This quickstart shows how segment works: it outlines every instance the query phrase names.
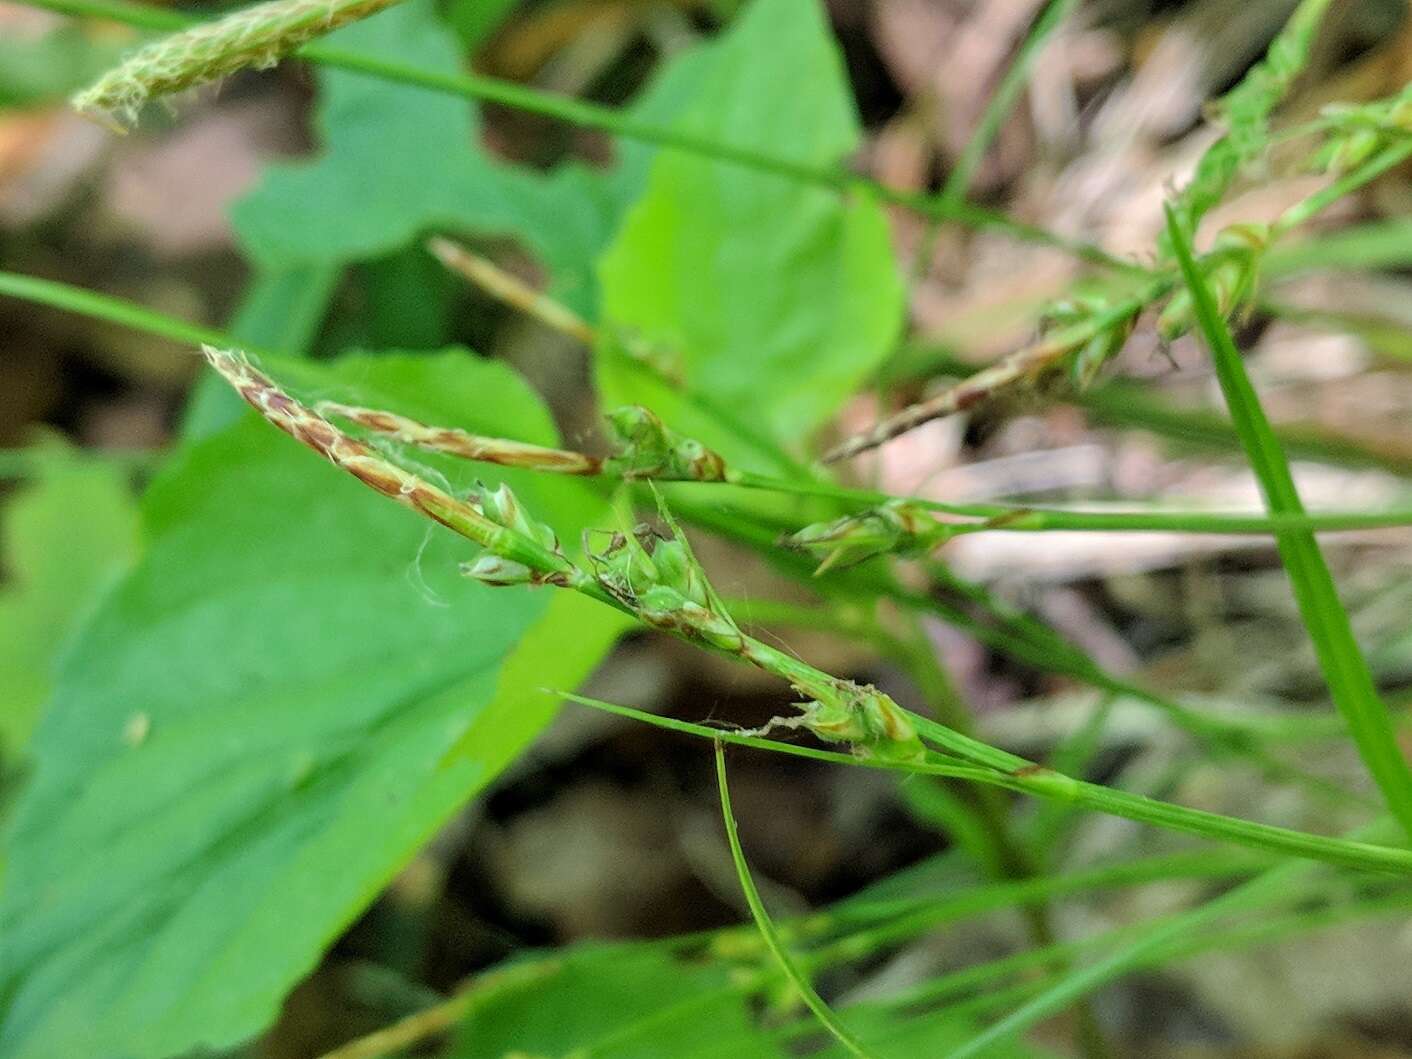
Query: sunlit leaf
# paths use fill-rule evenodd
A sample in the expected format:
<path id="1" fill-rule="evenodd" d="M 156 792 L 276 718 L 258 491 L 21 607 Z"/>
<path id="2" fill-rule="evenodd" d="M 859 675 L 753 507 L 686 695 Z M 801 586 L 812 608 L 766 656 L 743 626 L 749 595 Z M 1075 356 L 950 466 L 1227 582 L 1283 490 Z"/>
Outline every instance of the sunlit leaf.
<path id="1" fill-rule="evenodd" d="M 103 588 L 135 557 L 137 548 L 137 508 L 124 474 L 116 467 L 96 461 L 80 461 L 56 452 L 53 459 L 41 462 L 38 478 L 6 501 L 0 516 L 6 582 L 0 590 L 0 754 L 13 757 L 24 745 L 52 685 L 54 663 L 81 616 L 90 608 Z"/>
<path id="2" fill-rule="evenodd" d="M 251 414 L 231 428 L 184 449 L 159 477 L 142 504 L 146 555 L 90 622 L 59 676 L 53 702 L 33 743 L 37 767 L 10 830 L 0 929 L 6 939 L 0 1053 L 14 1057 L 167 1057 L 199 1045 L 228 1046 L 257 1032 L 273 1017 L 283 996 L 436 828 L 513 757 L 550 717 L 557 703 L 539 688 L 573 686 L 602 652 L 618 627 L 587 602 L 551 605 L 551 594 L 529 589 L 491 589 L 456 576 L 456 563 L 474 548 L 338 472 Z M 305 393 L 383 405 L 464 428 L 553 443 L 548 414 L 524 385 L 502 365 L 450 354 L 348 358 L 332 368 L 284 361 L 272 369 Z M 582 482 L 519 477 L 513 483 L 522 500 L 572 539 L 585 523 L 602 521 L 602 503 Z M 480 468 L 460 471 L 452 486 L 501 477 Z M 456 474 L 446 462 L 428 473 Z"/>
<path id="3" fill-rule="evenodd" d="M 770 437 L 796 442 L 828 417 L 888 353 L 902 320 L 902 292 L 882 210 L 862 193 L 844 196 L 788 178 L 666 150 L 654 159 L 647 189 L 600 265 L 606 319 L 662 353 L 667 371 L 680 375 L 689 399 L 676 401 L 639 363 L 609 347 L 600 358 L 599 384 L 610 401 L 648 403 L 685 431 L 707 429 L 687 421 L 690 398 L 703 399 Z M 715 46 L 702 84 L 675 127 L 696 136 L 809 164 L 840 163 L 858 144 L 858 122 L 839 53 L 817 0 L 756 0 Z M 730 447 L 718 432 L 704 440 Z"/>

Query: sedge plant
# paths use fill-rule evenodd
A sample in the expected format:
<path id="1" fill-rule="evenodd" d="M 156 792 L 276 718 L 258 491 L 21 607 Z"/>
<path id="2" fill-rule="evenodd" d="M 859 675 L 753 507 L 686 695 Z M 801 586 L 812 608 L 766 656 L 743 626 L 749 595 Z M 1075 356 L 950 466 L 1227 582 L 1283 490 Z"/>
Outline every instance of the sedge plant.
<path id="1" fill-rule="evenodd" d="M 227 429 L 251 454 L 239 500 L 258 509 L 279 482 L 249 467 L 330 465 L 344 477 L 316 480 L 374 525 L 393 504 L 445 530 L 476 612 L 493 616 L 476 641 L 524 618 L 494 669 L 446 686 L 472 696 L 498 725 L 479 730 L 440 694 L 391 680 L 386 715 L 370 713 L 379 679 L 334 681 L 330 701 L 353 717 L 329 729 L 338 753 L 263 772 L 243 756 L 290 700 L 270 697 L 245 727 L 208 740 L 179 710 L 132 713 L 90 794 L 79 779 L 22 797 L 1 921 L 21 938 L 16 968 L 4 981 L 0 1042 L 19 1055 L 168 1055 L 245 1040 L 269 1021 L 270 1008 L 441 820 L 524 747 L 495 743 L 549 664 L 532 650 L 543 614 L 570 614 L 575 637 L 593 627 L 602 649 L 625 628 L 647 629 L 765 673 L 799 701 L 756 729 L 669 717 L 553 687 L 554 697 L 673 733 L 714 757 L 724 844 L 752 924 L 632 946 L 614 959 L 643 961 L 664 976 L 702 970 L 691 993 L 574 1041 L 573 1055 L 620 1055 L 731 1014 L 737 1056 L 829 1047 L 854 1055 L 984 1055 L 1059 1012 L 1072 1011 L 1075 1049 L 1095 1058 L 1112 1052 L 1089 995 L 1125 974 L 1375 916 L 1404 915 L 1412 902 L 1412 770 L 1320 546 L 1320 534 L 1412 526 L 1412 509 L 1306 511 L 1285 454 L 1294 444 L 1334 463 L 1379 461 L 1355 441 L 1324 444 L 1273 427 L 1247 374 L 1230 322 L 1257 310 L 1294 232 L 1412 157 L 1412 109 L 1407 90 L 1368 104 L 1332 107 L 1297 131 L 1277 128 L 1278 110 L 1309 63 L 1329 0 L 1302 0 L 1260 61 L 1211 110 L 1222 132 L 1167 204 L 1167 224 L 1145 265 L 966 202 L 975 171 L 1043 48 L 1051 45 L 1080 5 L 1057 0 L 1041 8 L 974 135 L 936 196 L 891 189 L 834 162 L 797 159 L 699 132 L 700 120 L 666 123 L 468 73 L 422 68 L 319 39 L 396 6 L 383 0 L 269 0 L 206 22 L 124 0 L 33 0 L 34 6 L 164 32 L 73 99 L 79 110 L 134 125 L 148 102 L 290 57 L 436 96 L 492 101 L 649 147 L 727 180 L 759 179 L 815 196 L 808 208 L 840 212 L 883 203 L 927 218 L 922 261 L 942 223 L 991 230 L 1073 253 L 1093 280 L 1048 307 L 1036 341 L 830 448 L 758 429 L 688 377 L 699 352 L 576 308 L 510 274 L 448 230 L 430 238 L 431 254 L 487 294 L 631 370 L 645 399 L 603 409 L 607 452 L 557 445 L 551 431 L 472 415 L 436 420 L 437 394 L 412 386 L 389 399 L 238 336 L 47 279 L 0 272 L 0 293 L 192 346 L 256 415 Z M 1206 713 L 1183 689 L 1112 672 L 1056 628 L 947 566 L 946 544 L 962 534 L 1023 534 L 1037 549 L 1054 532 L 1249 535 L 1274 541 L 1334 713 L 1287 719 L 1285 742 L 1257 720 Z M 902 496 L 860 486 L 837 466 L 935 418 L 974 411 L 1017 389 L 1057 393 L 1095 408 L 1118 388 L 1097 382 L 1138 329 L 1151 326 L 1164 342 L 1199 334 L 1230 412 L 1228 420 L 1116 402 L 1130 422 L 1169 434 L 1194 433 L 1249 460 L 1267 504 L 1264 512 L 1041 506 Z M 773 914 L 748 864 L 749 826 L 731 802 L 725 746 L 891 775 L 917 814 L 941 823 L 964 870 L 943 886 L 904 878 L 798 917 Z M 202 930 L 125 934 L 124 915 L 165 925 L 193 916 L 180 871 L 216 854 L 206 885 L 258 876 L 311 923 L 303 946 L 251 984 L 167 997 L 113 954 L 191 965 Z M 1191 807 L 1160 783 L 1147 790 L 1085 778 L 1119 703 L 1140 703 L 1196 755 L 1227 768 L 1248 767 L 1303 800 L 1353 814 L 1364 823 L 1344 836 Z M 1097 693 L 1089 719 L 1043 762 L 992 739 L 926 632 L 934 620 L 954 626 L 1001 654 Z M 404 766 L 425 742 L 418 778 L 435 805 L 404 819 L 379 857 L 342 847 L 350 881 L 342 906 L 320 896 L 317 857 L 280 859 L 289 835 L 331 829 L 361 749 L 395 747 Z M 368 1059 L 452 1034 L 448 1055 L 466 1055 L 499 1006 L 538 1002 L 593 953 L 525 956 L 472 978 L 451 995 L 330 1053 L 327 1059 Z M 1008 955 L 925 977 L 881 999 L 829 995 L 828 974 L 897 952 L 955 923 L 1019 909 L 1027 941 Z M 1202 222 L 1280 141 L 1311 140 L 1304 164 L 1327 179 L 1269 223 L 1232 222 L 1193 249 Z M 199 781 L 174 810 L 163 786 L 124 825 L 101 804 L 106 777 L 163 776 L 132 755 L 161 752 L 275 793 L 264 808 L 233 809 Z M 155 554 L 111 605 L 141 605 L 165 553 L 188 539 L 210 453 L 223 451 L 221 435 L 183 450 L 151 488 Z M 1054 911 L 1063 899 L 1155 883 L 1182 883 L 1196 895 L 1186 910 L 1087 937 L 1062 937 Z M 863 643 L 902 667 L 922 694 L 914 703 L 769 642 L 767 627 L 801 626 Z M 715 533 L 758 553 L 813 595 L 811 605 L 728 598 L 691 544 L 695 533 Z M 1170 846 L 1072 868 L 1060 856 L 1085 819 L 1122 818 Z M 1318 740 L 1352 746 L 1372 784 L 1354 791 L 1283 753 L 1291 743 Z M 81 838 L 109 849 L 134 879 L 129 895 L 95 897 L 70 851 Z M 411 800 L 408 775 L 389 765 L 370 812 Z M 278 950 L 282 933 L 250 910 L 231 930 Z M 461 363 L 466 372 L 537 411 L 528 389 Z M 753 0 L 760 10 L 818 18 L 811 0 Z M 273 571 L 229 559 L 243 584 L 280 585 Z M 59 695 L 48 739 L 77 738 Z M 477 764 L 462 788 L 440 787 L 468 759 Z M 142 915 L 123 908 L 156 892 L 166 903 Z M 562 535 L 569 500 L 591 513 Z M 15 458 L 16 475 L 44 474 L 42 461 Z M 90 926 L 67 902 L 114 917 Z M 312 815 L 272 821 L 304 798 Z M 374 535 L 351 543 L 358 556 L 383 546 Z M 83 672 L 62 686 L 82 703 Z M 168 730 L 196 734 L 169 752 Z M 237 938 L 212 966 L 243 954 Z M 100 616 L 89 636 L 113 641 Z M 219 676 L 213 697 L 241 683 Z"/>

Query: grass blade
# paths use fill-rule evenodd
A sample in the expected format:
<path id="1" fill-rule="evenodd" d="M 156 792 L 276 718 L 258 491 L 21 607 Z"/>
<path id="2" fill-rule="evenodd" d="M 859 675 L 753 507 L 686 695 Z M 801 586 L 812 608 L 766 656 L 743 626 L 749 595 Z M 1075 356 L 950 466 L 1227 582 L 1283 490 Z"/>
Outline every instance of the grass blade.
<path id="1" fill-rule="evenodd" d="M 783 972 L 799 992 L 802 999 L 819 1021 L 850 1053 L 863 1059 L 872 1059 L 872 1054 L 837 1018 L 790 956 L 764 906 L 749 870 L 740 842 L 729 796 L 723 743 L 717 741 L 715 745 L 716 768 L 723 818 L 733 861 L 746 899 L 763 940 Z"/>
<path id="2" fill-rule="evenodd" d="M 1287 530 L 1277 533 L 1277 545 L 1333 701 L 1342 714 L 1362 758 L 1396 819 L 1412 837 L 1412 774 L 1396 742 L 1389 712 L 1381 701 L 1330 572 L 1315 539 L 1308 530 Z M 1198 322 L 1210 349 L 1215 370 L 1239 438 L 1265 495 L 1266 506 L 1273 514 L 1302 515 L 1304 511 L 1285 454 L 1266 417 L 1233 339 L 1195 263 L 1189 239 L 1169 207 L 1167 214 L 1167 231 L 1184 278 L 1191 293 Z"/>
<path id="3" fill-rule="evenodd" d="M 189 323 L 143 307 L 135 303 L 60 282 L 16 273 L 0 272 L 0 295 L 8 296 L 83 316 L 115 323 L 132 329 L 194 346 L 231 344 L 229 336 L 220 331 Z M 245 349 L 262 356 L 266 351 L 247 345 Z"/>

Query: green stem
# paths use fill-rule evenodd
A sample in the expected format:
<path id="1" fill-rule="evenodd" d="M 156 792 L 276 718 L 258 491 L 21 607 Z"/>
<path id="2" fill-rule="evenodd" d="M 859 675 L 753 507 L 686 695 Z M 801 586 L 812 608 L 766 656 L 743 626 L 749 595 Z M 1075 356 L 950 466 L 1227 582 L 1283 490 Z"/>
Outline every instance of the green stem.
<path id="1" fill-rule="evenodd" d="M 1170 946 L 1197 935 L 1225 916 L 1257 907 L 1285 896 L 1311 869 L 1310 864 L 1288 863 L 1273 868 L 1213 900 L 1158 924 L 1148 924 L 1133 943 L 1078 971 L 1070 974 L 1006 1017 L 975 1036 L 951 1055 L 951 1059 L 970 1059 L 1060 1011 L 1074 1000 L 1156 958 Z M 1366 836 L 1385 833 L 1387 829 L 1380 824 L 1362 830 Z"/>
<path id="2" fill-rule="evenodd" d="M 871 1059 L 873 1053 L 847 1029 L 814 989 L 807 975 L 798 967 L 782 941 L 759 895 L 743 852 L 730 800 L 723 743 L 715 743 L 716 772 L 723 818 L 731 854 L 745 898 L 761 935 L 780 968 L 818 1020 L 850 1053 L 863 1059 Z"/>
<path id="3" fill-rule="evenodd" d="M 1020 240 L 1061 248 L 1092 264 L 1128 272 L 1145 272 L 1142 268 L 1083 241 L 1070 239 L 1013 219 L 1002 213 L 963 203 L 942 203 L 938 198 L 896 189 L 836 167 L 818 167 L 698 137 L 677 129 L 636 120 L 615 109 L 476 74 L 444 74 L 316 43 L 305 46 L 295 54 L 309 61 L 443 93 L 485 101 L 665 148 L 671 148 L 838 192 L 862 191 L 888 203 L 927 216 L 952 220 L 975 227 L 1003 231 Z M 122 0 L 23 0 L 27 5 L 72 16 L 102 18 L 149 30 L 167 31 L 183 29 L 200 20 L 178 13 Z"/>
<path id="4" fill-rule="evenodd" d="M 1306 222 L 1324 209 L 1412 157 L 1412 137 L 1407 137 L 1389 146 L 1351 172 L 1335 180 L 1285 211 L 1271 228 L 1271 240 Z"/>
<path id="5" fill-rule="evenodd" d="M 1169 965 L 1206 953 L 1277 941 L 1291 936 L 1367 917 L 1407 913 L 1410 899 L 1406 894 L 1391 894 L 1345 905 L 1286 914 L 1261 923 L 1237 924 L 1199 934 L 1169 938 L 1130 961 L 1127 971 Z M 1060 943 L 1045 949 L 1030 950 L 940 976 L 913 990 L 860 1007 L 892 1012 L 940 1000 L 944 1001 L 1027 970 L 1054 964 L 1102 947 L 1144 937 L 1153 924 L 1122 927 L 1099 936 Z M 987 1009 L 1001 1002 L 1000 995 L 994 990 L 943 1007 L 925 1016 L 955 1021 L 963 1012 L 974 1014 L 982 1002 Z M 1020 983 L 1002 991 L 1005 1000 L 1026 999 L 1035 993 L 1056 988 L 1065 978 L 1059 973 L 1043 979 Z"/>
<path id="6" fill-rule="evenodd" d="M 718 730 L 570 694 L 569 699 L 646 723 L 702 738 L 867 767 L 964 779 L 1049 799 L 1193 835 L 1227 841 L 1250 848 L 1362 869 L 1412 875 L 1412 850 L 1316 835 L 1183 807 L 1081 781 L 1051 771 L 1001 750 L 962 736 L 929 719 L 909 714 L 909 718 L 923 736 L 955 750 L 955 758 L 902 764 L 872 758 L 820 757 L 828 752 Z M 1012 769 L 1004 769 L 978 760 L 1020 763 Z M 979 769 L 964 761 L 982 764 Z"/>
<path id="7" fill-rule="evenodd" d="M 0 294 L 43 305 L 82 316 L 107 321 L 139 331 L 198 347 L 202 345 L 228 346 L 232 344 L 230 337 L 221 331 L 190 323 L 146 308 L 127 300 L 95 292 L 57 281 L 16 273 L 0 271 Z M 246 346 L 247 351 L 260 356 L 266 355 L 268 351 Z"/>
<path id="8" fill-rule="evenodd" d="M 1220 752 L 1248 757 L 1270 775 L 1310 787 L 1325 795 L 1358 802 L 1358 796 L 1279 760 L 1261 746 L 1256 731 L 1228 719 L 1204 715 L 1137 683 L 1109 674 L 1059 635 L 1033 619 L 1015 622 L 985 589 L 949 574 L 940 578 L 942 584 L 961 591 L 965 598 L 980 605 L 997 623 L 997 628 L 931 595 L 908 589 L 887 572 L 863 567 L 848 570 L 831 579 L 831 586 L 840 590 L 852 589 L 862 597 L 889 599 L 913 612 L 932 614 L 1003 655 L 1043 670 L 1055 670 L 1100 690 L 1118 694 L 1157 708 L 1182 728 Z M 749 545 L 786 571 L 807 580 L 809 564 L 801 556 L 774 548 L 776 534 L 717 505 L 684 508 L 692 522 Z"/>
<path id="9" fill-rule="evenodd" d="M 1247 514 L 1223 512 L 1115 511 L 1082 511 L 985 503 L 953 503 L 835 485 L 827 482 L 781 479 L 748 472 L 735 472 L 729 484 L 751 489 L 830 498 L 865 507 L 897 502 L 949 515 L 988 520 L 972 524 L 947 523 L 939 526 L 935 545 L 962 533 L 999 531 L 1012 532 L 1096 531 L 1101 532 L 1170 532 L 1225 535 L 1276 535 L 1287 530 L 1307 530 L 1315 532 L 1345 532 L 1412 525 L 1412 508 L 1378 512 L 1348 512 Z"/>
<path id="10" fill-rule="evenodd" d="M 948 526 L 946 532 L 1149 531 L 1231 535 L 1271 535 L 1291 529 L 1331 532 L 1378 529 L 1412 524 L 1412 509 L 1381 512 L 1313 513 L 1253 515 L 1226 513 L 1132 512 L 1086 512 L 983 503 L 955 504 L 841 486 L 821 480 L 789 479 L 736 471 L 729 483 L 743 488 L 834 499 L 864 507 L 899 501 L 943 513 L 995 521 L 960 527 Z M 0 271 L 0 295 L 6 295 L 192 345 L 236 346 L 260 357 L 272 356 L 271 351 L 236 341 L 225 332 L 180 320 L 123 299 L 52 280 Z"/>
<path id="11" fill-rule="evenodd" d="M 987 884 L 938 899 L 934 897 L 898 902 L 896 908 L 844 905 L 832 911 L 832 922 L 839 925 L 859 922 L 848 916 L 866 914 L 865 927 L 811 950 L 805 962 L 821 968 L 866 957 L 941 926 L 1020 906 L 1033 906 L 1066 897 L 1177 880 L 1223 881 L 1247 876 L 1269 865 L 1245 856 L 1213 856 L 1179 852 L 1124 861 L 1058 874 Z"/>
<path id="12" fill-rule="evenodd" d="M 960 807 L 978 826 L 984 864 L 1001 877 L 1021 883 L 1042 874 L 1035 857 L 1018 835 L 1010 814 L 1008 800 L 996 789 L 987 785 L 959 786 Z M 972 714 L 941 663 L 917 612 L 906 614 L 910 635 L 903 663 L 938 716 L 953 729 L 969 735 L 974 725 Z M 1076 1005 L 1077 1037 L 1087 1059 L 1100 1059 L 1110 1053 L 1095 1014 L 1087 1001 Z M 1056 941 L 1052 908 L 1046 900 L 1025 905 L 1024 913 L 1033 943 L 1041 948 Z"/>
<path id="13" fill-rule="evenodd" d="M 940 754 L 923 762 L 904 763 L 825 750 L 663 716 L 623 705 L 568 692 L 554 692 L 569 701 L 628 719 L 679 733 L 715 741 L 845 766 L 874 768 L 912 775 L 925 775 L 985 782 L 992 773 L 988 770 L 963 763 L 945 763 Z"/>
<path id="14" fill-rule="evenodd" d="M 936 746 L 961 759 L 990 770 L 982 781 L 1030 794 L 1059 799 L 1163 827 L 1333 862 L 1394 871 L 1412 870 L 1412 851 L 1352 844 L 1174 806 L 1080 782 L 1043 769 L 1029 761 L 924 718 L 906 714 L 888 700 L 882 704 L 902 716 Z M 478 543 L 542 573 L 561 577 L 564 561 L 522 535 L 481 526 L 482 518 L 463 526 L 466 506 L 419 482 L 412 495 L 422 499 L 423 511 Z M 736 650 L 725 650 L 787 681 L 808 694 L 835 695 L 846 683 L 751 637 L 742 637 Z M 53 284 L 0 274 L 0 292 L 23 292 L 21 296 L 33 296 L 36 291 L 59 292 L 61 301 L 103 310 L 92 315 L 105 315 L 120 307 L 119 316 L 138 319 L 134 325 L 150 329 L 155 322 L 166 328 L 166 321 L 142 310 L 133 313 L 131 305 Z M 633 612 L 585 576 L 576 576 L 570 587 L 628 613 Z M 204 330 L 178 325 L 187 335 Z M 286 413 L 290 403 L 286 397 L 281 404 Z M 334 428 L 315 417 L 329 432 Z M 203 338 L 225 337 L 205 332 Z M 424 506 L 434 500 L 435 512 Z"/>

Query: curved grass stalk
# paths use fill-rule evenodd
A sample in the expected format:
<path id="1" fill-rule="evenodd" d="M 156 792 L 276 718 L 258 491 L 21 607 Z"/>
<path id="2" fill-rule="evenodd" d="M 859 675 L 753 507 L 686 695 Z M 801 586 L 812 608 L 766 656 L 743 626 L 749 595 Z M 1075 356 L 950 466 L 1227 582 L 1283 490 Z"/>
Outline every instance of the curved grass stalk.
<path id="1" fill-rule="evenodd" d="M 724 824 L 733 862 L 746 900 L 761 935 L 780 968 L 798 992 L 802 1000 L 823 1026 L 852 1054 L 862 1059 L 872 1059 L 873 1054 L 841 1021 L 813 987 L 808 978 L 797 965 L 786 948 L 758 893 L 742 849 L 730 800 L 723 743 L 717 741 L 715 745 L 716 772 Z"/>

